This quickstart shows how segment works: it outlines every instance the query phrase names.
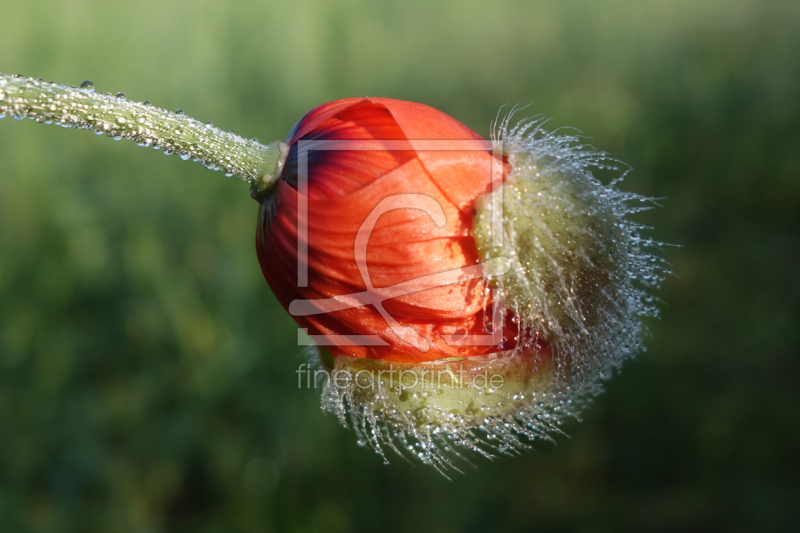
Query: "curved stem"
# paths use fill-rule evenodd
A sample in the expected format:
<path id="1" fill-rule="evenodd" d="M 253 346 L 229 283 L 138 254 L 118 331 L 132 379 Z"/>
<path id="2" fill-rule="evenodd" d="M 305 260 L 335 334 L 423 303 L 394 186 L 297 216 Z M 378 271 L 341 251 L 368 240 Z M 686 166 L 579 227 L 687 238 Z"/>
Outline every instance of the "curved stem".
<path id="1" fill-rule="evenodd" d="M 86 82 L 79 88 L 0 73 L 0 119 L 9 114 L 19 121 L 25 118 L 48 124 L 52 123 L 66 128 L 91 129 L 98 135 L 105 135 L 116 140 L 127 139 L 135 141 L 141 146 L 162 150 L 167 154 L 177 153 L 184 160 L 200 161 L 210 170 L 222 170 L 228 176 L 236 176 L 251 184 L 256 191 L 269 188 L 278 176 L 286 156 L 286 145 L 277 141 L 269 145 L 262 145 L 256 140 L 249 140 L 183 115 L 182 111 L 171 112 L 151 106 L 148 102 L 127 102 L 123 93 L 115 95 L 95 93 L 92 83 Z"/>

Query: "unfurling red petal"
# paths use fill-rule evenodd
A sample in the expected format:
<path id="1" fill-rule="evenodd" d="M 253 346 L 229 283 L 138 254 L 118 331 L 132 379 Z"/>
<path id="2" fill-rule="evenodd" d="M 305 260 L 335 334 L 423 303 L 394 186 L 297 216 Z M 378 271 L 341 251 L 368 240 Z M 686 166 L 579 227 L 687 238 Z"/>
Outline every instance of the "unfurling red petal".
<path id="1" fill-rule="evenodd" d="M 446 342 L 445 335 L 486 334 L 484 323 L 490 300 L 485 277 L 464 274 L 479 268 L 475 244 L 470 232 L 474 199 L 490 190 L 493 179 L 502 178 L 503 162 L 493 157 L 485 142 L 476 133 L 441 112 L 420 104 L 378 98 L 344 100 L 318 107 L 300 121 L 288 139 L 290 150 L 284 174 L 261 209 L 257 245 L 264 275 L 286 309 L 296 300 L 326 300 L 361 293 L 371 287 L 370 295 L 392 296 L 382 303 L 384 310 L 401 326 L 413 329 L 430 344 L 424 352 L 400 337 L 374 305 L 368 304 L 294 318 L 312 334 L 337 335 L 378 335 L 387 346 L 331 346 L 331 352 L 401 361 L 433 360 L 454 356 L 471 356 L 498 350 L 498 346 L 460 346 Z M 358 266 L 357 234 L 379 204 L 397 195 L 420 195 L 421 206 L 391 209 L 377 217 L 366 241 L 366 276 Z M 308 287 L 298 287 L 298 202 L 307 205 L 308 221 L 303 241 L 307 246 Z M 370 141 L 369 150 L 350 149 L 353 145 L 305 151 L 300 141 Z M 440 286 L 424 285 L 425 289 L 393 296 L 392 289 L 402 284 L 427 282 L 435 274 Z M 441 227 L 422 204 L 443 215 Z M 377 149 L 384 140 L 388 149 Z"/>

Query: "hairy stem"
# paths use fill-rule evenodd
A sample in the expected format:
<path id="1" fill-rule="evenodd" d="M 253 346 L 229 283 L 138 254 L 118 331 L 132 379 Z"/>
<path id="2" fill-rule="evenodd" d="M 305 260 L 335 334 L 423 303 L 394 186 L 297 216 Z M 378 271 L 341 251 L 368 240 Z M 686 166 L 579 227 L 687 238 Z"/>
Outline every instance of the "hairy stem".
<path id="1" fill-rule="evenodd" d="M 268 188 L 279 175 L 285 155 L 285 145 L 279 142 L 264 146 L 256 140 L 249 140 L 183 115 L 182 111 L 171 112 L 154 107 L 148 103 L 127 102 L 123 93 L 115 95 L 95 93 L 93 84 L 86 82 L 79 88 L 0 73 L 0 120 L 8 114 L 18 120 L 26 118 L 42 123 L 57 125 L 66 128 L 91 129 L 98 135 L 104 135 L 117 140 L 126 139 L 135 141 L 140 146 L 163 150 L 167 154 L 175 153 L 185 160 L 201 161 L 208 169 L 222 171 L 228 176 L 236 176 L 253 185 L 254 189 Z"/>

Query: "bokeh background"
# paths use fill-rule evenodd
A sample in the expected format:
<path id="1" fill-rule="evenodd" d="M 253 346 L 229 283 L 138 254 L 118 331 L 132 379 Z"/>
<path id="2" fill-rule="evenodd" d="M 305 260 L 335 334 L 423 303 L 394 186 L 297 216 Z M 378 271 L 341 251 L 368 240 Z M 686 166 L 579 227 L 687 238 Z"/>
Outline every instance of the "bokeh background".
<path id="1" fill-rule="evenodd" d="M 663 318 L 650 321 L 649 351 L 625 366 L 579 422 L 571 421 L 556 444 L 541 442 L 520 459 L 478 460 L 450 482 L 430 469 L 396 459 L 387 467 L 330 416 L 321 414 L 314 391 L 298 390 L 295 369 L 302 360 L 293 322 L 275 301 L 259 271 L 253 247 L 256 209 L 245 184 L 163 155 L 81 132 L 0 120 L 0 532 L 524 531 L 781 531 L 797 527 L 799 509 L 800 291 L 800 2 L 753 0 L 465 1 L 192 1 L 0 0 L 0 71 L 77 84 L 88 77 L 104 92 L 121 92 L 265 141 L 282 138 L 298 118 L 319 103 L 350 96 L 383 96 L 429 103 L 485 135 L 502 104 L 531 104 L 530 112 L 553 116 L 552 126 L 573 125 L 594 138 L 594 144 L 635 167 L 624 188 L 662 199 L 661 208 L 640 217 L 657 239 L 683 245 L 663 250 L 677 274 L 663 285 Z"/>

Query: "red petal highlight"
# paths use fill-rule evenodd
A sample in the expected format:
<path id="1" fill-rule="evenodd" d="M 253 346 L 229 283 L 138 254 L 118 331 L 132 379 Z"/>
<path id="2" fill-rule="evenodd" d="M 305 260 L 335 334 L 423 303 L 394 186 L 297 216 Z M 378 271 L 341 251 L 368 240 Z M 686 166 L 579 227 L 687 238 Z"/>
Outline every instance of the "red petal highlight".
<path id="1" fill-rule="evenodd" d="M 405 140 L 404 133 L 387 108 L 370 100 L 357 100 L 349 105 L 326 108 L 316 113 L 312 111 L 310 115 L 315 126 L 312 130 L 303 125 L 289 142 L 290 150 L 283 176 L 287 182 L 294 184 L 301 178 L 300 141 L 382 141 Z M 415 152 L 395 150 L 361 150 L 324 149 L 308 151 L 307 157 L 308 198 L 337 198 L 356 190 L 415 157 Z"/>

